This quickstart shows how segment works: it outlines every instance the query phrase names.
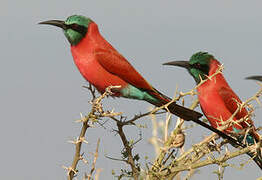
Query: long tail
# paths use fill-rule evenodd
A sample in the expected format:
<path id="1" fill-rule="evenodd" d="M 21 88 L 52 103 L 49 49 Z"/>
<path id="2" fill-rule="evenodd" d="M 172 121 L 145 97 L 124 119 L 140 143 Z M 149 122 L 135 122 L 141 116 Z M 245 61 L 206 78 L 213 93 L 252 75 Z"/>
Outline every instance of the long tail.
<path id="1" fill-rule="evenodd" d="M 203 115 L 200 113 L 184 107 L 179 105 L 174 102 L 168 106 L 169 111 L 173 114 L 183 119 L 188 121 L 192 121 L 216 133 L 223 138 L 229 140 L 229 142 L 238 146 L 245 147 L 244 145 L 237 140 L 217 129 L 211 126 L 200 120 L 200 119 Z M 147 101 L 156 106 L 161 106 L 171 101 L 172 100 L 168 97 L 164 95 L 155 89 L 153 90 L 155 91 L 151 91 L 150 94 L 152 96 L 159 100 L 158 102 L 154 101 L 154 102 L 149 100 Z"/>
<path id="2" fill-rule="evenodd" d="M 183 119 L 188 121 L 198 119 L 202 117 L 203 115 L 200 113 L 184 107 L 179 105 L 174 102 L 175 103 L 171 103 L 168 107 L 169 111 L 173 114 Z"/>
<path id="3" fill-rule="evenodd" d="M 203 116 L 201 113 L 195 111 L 179 105 L 174 102 L 168 106 L 169 111 L 173 114 L 183 119 L 189 121 L 194 120 L 198 119 L 197 120 Z M 152 104 L 153 104 L 158 107 L 163 105 L 166 104 L 172 100 L 172 99 L 167 96 L 166 96 L 155 89 L 153 89 L 153 91 L 147 92 L 152 96 L 157 99 L 158 99 L 158 102 L 154 101 L 147 101 L 149 102 Z"/>
<path id="4" fill-rule="evenodd" d="M 258 148 L 256 152 L 257 153 L 254 153 L 250 152 L 246 154 L 249 155 L 260 168 L 262 171 L 262 159 L 261 148 Z M 256 132 L 255 128 L 254 128 L 250 135 L 252 138 L 253 136 L 253 142 L 251 143 L 248 142 L 248 139 L 246 141 L 251 145 L 255 144 L 254 143 L 254 139 L 256 142 L 257 143 L 261 141 L 260 135 Z M 248 138 L 248 135 L 247 137 Z"/>
<path id="5" fill-rule="evenodd" d="M 241 140 L 239 139 L 237 140 L 212 127 L 198 119 L 204 116 L 200 113 L 184 107 L 179 105 L 174 102 L 168 106 L 169 111 L 173 114 L 185 120 L 190 121 L 192 121 L 191 120 L 204 127 L 216 133 L 222 137 L 229 140 L 233 146 L 240 146 L 245 147 L 241 142 L 240 144 Z M 152 95 L 160 101 L 157 103 L 153 102 L 149 102 L 157 106 L 161 106 L 171 101 L 172 100 L 168 97 L 159 92 L 160 91 L 155 90 L 153 94 L 152 92 L 151 95 Z M 260 168 L 262 171 L 262 162 L 261 149 L 260 151 L 259 149 L 257 153 L 250 153 L 252 152 L 247 153 L 255 162 Z M 254 137 L 257 142 L 260 140 L 259 135 L 254 132 L 253 132 L 251 136 Z"/>
<path id="6" fill-rule="evenodd" d="M 253 153 L 247 153 L 255 162 L 260 168 L 262 171 L 262 160 L 261 149 L 259 148 L 256 155 Z M 248 79 L 262 81 L 262 76 L 250 76 L 248 77 L 245 78 Z M 261 141 L 260 138 L 260 136 L 256 133 L 254 133 L 254 136 L 257 141 Z"/>
<path id="7" fill-rule="evenodd" d="M 168 107 L 169 111 L 173 114 L 182 118 L 186 120 L 191 120 L 207 128 L 211 127 L 212 126 L 207 127 L 208 125 L 198 119 L 203 115 L 195 111 L 193 111 L 182 106 L 178 105 L 175 103 L 171 103 Z M 256 153 L 250 153 L 252 152 L 247 153 L 259 167 L 262 171 L 262 160 L 261 149 L 259 148 Z M 253 133 L 253 135 L 255 138 L 258 143 L 259 137 L 258 139 L 259 135 L 257 133 Z M 224 135 L 225 134 L 219 134 L 223 132 L 219 131 L 221 132 L 215 132 L 218 134 L 223 137 Z M 230 138 L 229 140 L 233 143 L 235 144 L 234 142 L 235 140 Z M 224 138 L 228 139 L 229 135 L 228 137 L 224 137 Z M 209 129 L 211 130 L 213 131 L 215 129 Z M 238 145 L 239 147 L 239 144 Z"/>
<path id="8" fill-rule="evenodd" d="M 246 135 L 245 136 L 243 135 L 238 136 L 237 138 L 239 142 L 243 142 L 243 141 L 245 137 L 246 144 L 248 144 L 250 146 L 255 144 L 261 141 L 260 135 L 256 132 L 255 128 L 251 128 L 253 129 Z M 262 171 L 262 159 L 261 148 L 259 148 L 255 150 L 257 151 L 255 152 L 248 152 L 247 155 L 251 157 L 254 161 L 260 168 Z M 231 145 L 235 146 L 234 144 Z"/>

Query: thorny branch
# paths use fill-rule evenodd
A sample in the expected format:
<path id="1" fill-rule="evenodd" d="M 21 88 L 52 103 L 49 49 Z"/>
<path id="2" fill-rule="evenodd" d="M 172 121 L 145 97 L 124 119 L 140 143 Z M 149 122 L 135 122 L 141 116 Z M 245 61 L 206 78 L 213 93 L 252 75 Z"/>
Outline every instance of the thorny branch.
<path id="1" fill-rule="evenodd" d="M 77 167 L 79 161 L 84 159 L 83 158 L 81 154 L 80 154 L 82 143 L 88 143 L 85 138 L 86 130 L 95 122 L 102 117 L 110 117 L 120 115 L 123 113 L 115 113 L 113 110 L 111 111 L 104 112 L 102 108 L 101 102 L 103 98 L 104 98 L 112 93 L 111 90 L 113 88 L 119 88 L 117 87 L 109 87 L 105 90 L 107 91 L 99 97 L 95 99 L 95 93 L 94 89 L 91 86 L 87 87 L 90 91 L 92 95 L 93 99 L 91 102 L 92 106 L 91 112 L 86 116 L 82 117 L 82 114 L 80 120 L 78 120 L 78 122 L 82 122 L 82 128 L 79 137 L 74 141 L 71 143 L 75 144 L 75 154 L 73 160 L 73 161 L 70 167 L 64 167 L 68 172 L 68 180 L 72 180 L 77 173 L 78 171 L 76 167 Z M 92 172 L 95 170 L 91 171 Z"/>
<path id="2" fill-rule="evenodd" d="M 112 94 L 111 89 L 121 88 L 118 86 L 111 86 L 107 88 L 105 93 L 100 96 L 96 98 L 95 94 L 95 90 L 90 84 L 87 88 L 91 93 L 93 98 L 91 102 L 92 106 L 90 113 L 86 116 L 83 117 L 81 113 L 81 119 L 76 122 L 82 122 L 82 128 L 79 137 L 75 141 L 71 141 L 71 143 L 75 144 L 75 153 L 73 161 L 70 167 L 64 167 L 68 172 L 68 180 L 72 180 L 78 172 L 77 167 L 79 161 L 84 159 L 80 153 L 81 151 L 81 147 L 83 142 L 88 143 L 85 138 L 87 128 L 92 127 L 94 122 L 98 122 L 101 118 L 108 117 L 112 119 L 116 122 L 118 129 L 117 131 L 121 139 L 124 146 L 125 152 L 127 159 L 125 162 L 129 164 L 132 170 L 131 172 L 134 179 L 138 179 L 140 169 L 136 162 L 134 162 L 138 160 L 138 155 L 132 156 L 132 150 L 135 143 L 131 143 L 127 139 L 122 128 L 126 125 L 135 125 L 135 121 L 150 114 L 160 114 L 165 112 L 149 112 L 137 115 L 136 115 L 130 120 L 123 121 L 124 117 L 122 115 L 119 120 L 116 116 L 123 114 L 121 113 L 117 113 L 112 110 L 110 111 L 104 111 L 101 101 L 106 97 Z M 85 175 L 85 178 L 90 179 L 95 169 L 95 164 L 98 156 L 98 152 L 99 140 L 98 142 L 96 152 L 94 155 L 95 156 L 91 171 L 90 171 L 89 175 Z"/>
<path id="3" fill-rule="evenodd" d="M 187 177 L 191 177 L 195 169 L 212 164 L 218 164 L 220 169 L 220 170 L 216 172 L 218 175 L 219 179 L 222 179 L 225 167 L 230 166 L 235 166 L 226 163 L 227 160 L 252 151 L 258 148 L 262 148 L 261 143 L 254 144 L 253 146 L 248 146 L 244 148 L 240 148 L 239 150 L 231 152 L 228 151 L 227 147 L 225 147 L 226 151 L 225 153 L 217 158 L 215 158 L 213 152 L 217 151 L 218 153 L 222 152 L 221 148 L 228 143 L 226 139 L 221 142 L 217 143 L 218 136 L 213 133 L 212 135 L 206 138 L 198 144 L 192 146 L 192 148 L 178 156 L 169 156 L 174 152 L 174 148 L 178 148 L 182 149 L 182 147 L 175 147 L 167 141 L 164 141 L 163 146 L 160 146 L 159 143 L 154 143 L 154 146 L 157 153 L 157 157 L 152 167 L 148 172 L 147 179 L 172 179 L 178 176 L 179 172 L 186 171 L 190 171 Z M 258 92 L 253 96 L 241 104 L 239 104 L 237 109 L 235 113 L 226 121 L 220 121 L 224 123 L 218 129 L 222 131 L 226 129 L 234 123 L 247 122 L 252 115 L 253 111 L 252 105 L 248 104 L 252 101 L 256 101 L 260 104 L 259 98 L 262 94 L 262 88 L 260 88 Z M 248 107 L 250 110 L 247 116 L 243 118 L 236 121 L 233 120 L 234 116 L 244 107 Z M 173 136 L 179 135 L 181 132 L 183 122 L 178 121 L 178 125 L 169 135 L 169 140 Z M 180 93 L 180 97 L 183 97 L 185 95 L 195 95 L 194 89 L 186 93 Z M 212 79 L 215 75 L 200 82 L 203 83 L 208 80 Z M 247 131 L 248 132 L 252 126 L 246 129 L 244 133 L 246 138 Z M 217 74 L 221 73 L 222 67 L 221 65 Z M 157 130 L 153 130 L 154 134 L 155 137 Z M 202 157 L 207 157 L 206 159 L 201 161 Z M 250 160 L 249 161 L 243 164 L 247 164 Z M 169 163 L 166 165 L 167 161 Z M 259 130 L 260 128 L 255 129 Z M 245 142 L 245 139 L 242 141 Z M 194 108 L 193 106 L 190 107 Z"/>
<path id="4" fill-rule="evenodd" d="M 136 180 L 141 178 L 148 179 L 172 179 L 178 175 L 183 171 L 190 171 L 186 177 L 190 177 L 194 174 L 195 169 L 212 164 L 217 164 L 219 167 L 218 175 L 221 180 L 226 166 L 233 166 L 225 162 L 228 160 L 250 151 L 255 148 L 261 147 L 261 143 L 258 143 L 252 146 L 248 146 L 245 148 L 240 148 L 239 150 L 230 152 L 225 145 L 229 142 L 226 140 L 218 142 L 216 141 L 220 138 L 214 133 L 199 143 L 191 146 L 193 147 L 186 151 L 182 151 L 185 140 L 184 130 L 188 129 L 183 127 L 183 120 L 179 118 L 178 119 L 176 127 L 169 133 L 169 126 L 170 116 L 167 116 L 166 122 L 163 128 L 164 132 L 162 141 L 158 136 L 158 124 L 156 120 L 152 120 L 155 124 L 153 130 L 154 136 L 151 140 L 157 153 L 157 157 L 151 168 L 146 171 L 141 168 L 138 162 L 139 158 L 138 154 L 133 155 L 134 144 L 132 140 L 128 140 L 122 128 L 127 125 L 136 125 L 135 122 L 139 119 L 148 116 L 156 119 L 156 114 L 165 113 L 159 110 L 164 109 L 168 111 L 168 105 L 183 98 L 188 95 L 196 95 L 195 88 L 186 93 L 176 93 L 175 96 L 171 102 L 161 107 L 157 107 L 150 111 L 145 113 L 136 115 L 132 118 L 128 120 L 125 116 L 116 117 L 123 113 L 116 113 L 113 111 L 104 111 L 101 103 L 102 99 L 106 97 L 112 93 L 111 88 L 119 88 L 118 86 L 108 87 L 105 93 L 96 98 L 94 89 L 90 86 L 88 88 L 92 94 L 93 100 L 91 101 L 92 107 L 91 111 L 87 116 L 83 117 L 78 121 L 83 123 L 82 129 L 79 137 L 73 142 L 76 146 L 75 156 L 72 165 L 66 168 L 68 171 L 68 179 L 72 179 L 78 173 L 77 166 L 78 162 L 83 159 L 82 155 L 80 154 L 82 142 L 86 142 L 85 137 L 86 130 L 101 118 L 108 117 L 116 122 L 117 127 L 116 131 L 119 135 L 123 144 L 124 148 L 122 152 L 123 157 L 121 159 L 111 158 L 110 159 L 126 162 L 130 167 L 132 171 L 124 171 L 119 177 L 119 179 L 124 176 L 132 177 Z M 219 130 L 223 131 L 234 123 L 238 123 L 249 120 L 253 111 L 252 109 L 249 113 L 248 116 L 237 121 L 233 121 L 234 115 L 244 107 L 252 108 L 249 103 L 254 100 L 260 103 L 259 98 L 262 93 L 262 87 L 255 95 L 239 105 L 237 110 L 229 120 L 222 122 L 224 123 Z M 95 165 L 98 154 L 99 141 L 98 143 L 95 156 L 90 173 L 86 178 L 90 179 L 95 169 Z M 218 157 L 215 157 L 214 152 L 222 152 L 222 147 L 225 146 L 226 152 Z M 222 65 L 218 72 L 213 76 L 201 81 L 201 84 L 210 79 L 221 72 L 223 68 Z M 198 101 L 194 101 L 191 106 L 192 110 L 198 105 Z M 97 180 L 101 170 L 102 169 L 97 169 L 96 178 Z M 175 149 L 180 150 L 181 154 L 179 156 Z M 144 177 L 140 172 L 145 172 Z M 206 159 L 202 160 L 204 156 Z"/>
<path id="5" fill-rule="evenodd" d="M 118 129 L 118 133 L 121 138 L 123 145 L 124 145 L 127 156 L 127 160 L 126 162 L 131 166 L 132 172 L 132 178 L 133 176 L 135 180 L 138 180 L 139 172 L 139 170 L 137 166 L 136 165 L 134 157 L 132 153 L 132 144 L 131 146 L 127 139 L 123 131 L 123 123 L 122 125 L 119 121 L 117 124 Z"/>
<path id="6" fill-rule="evenodd" d="M 79 161 L 80 160 L 84 159 L 83 158 L 80 154 L 81 148 L 83 142 L 88 143 L 85 139 L 85 134 L 88 127 L 90 127 L 88 123 L 90 117 L 86 117 L 82 118 L 83 123 L 82 128 L 80 134 L 80 135 L 77 139 L 77 140 L 72 143 L 74 143 L 76 147 L 75 148 L 75 153 L 74 158 L 72 164 L 69 168 L 65 168 L 68 170 L 68 180 L 72 180 L 74 176 L 77 172 L 77 170 L 76 168 Z"/>
<path id="7" fill-rule="evenodd" d="M 90 180 L 95 169 L 95 165 L 98 157 L 98 152 L 100 141 L 100 139 L 98 139 L 96 150 L 96 152 L 94 154 L 94 160 L 93 161 L 91 170 L 88 176 L 87 177 L 88 180 Z"/>
<path id="8" fill-rule="evenodd" d="M 153 115 L 165 113 L 163 112 L 158 112 L 153 110 L 142 114 L 136 115 L 132 118 L 133 119 L 127 120 L 122 115 L 119 119 L 113 116 L 109 117 L 116 122 L 118 128 L 116 132 L 118 133 L 120 137 L 124 147 L 124 149 L 122 153 L 123 155 L 123 159 L 109 158 L 113 160 L 123 161 L 130 165 L 132 171 L 130 172 L 126 172 L 126 174 L 122 174 L 119 178 L 120 178 L 123 176 L 127 176 L 132 177 L 136 180 L 139 178 L 140 171 L 140 167 L 136 161 L 138 161 L 139 157 L 138 154 L 134 156 L 132 151 L 135 144 L 130 141 L 128 141 L 126 136 L 123 130 L 123 127 L 127 125 L 135 125 L 135 121 L 142 118 L 143 117 L 153 114 L 155 114 Z M 126 159 L 127 157 L 127 161 Z"/>

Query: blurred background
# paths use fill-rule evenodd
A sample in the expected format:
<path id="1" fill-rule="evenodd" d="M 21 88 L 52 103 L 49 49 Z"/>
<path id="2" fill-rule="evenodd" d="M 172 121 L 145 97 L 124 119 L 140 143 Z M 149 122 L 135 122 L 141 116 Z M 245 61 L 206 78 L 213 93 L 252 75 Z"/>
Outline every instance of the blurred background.
<path id="1" fill-rule="evenodd" d="M 174 0 L 158 1 L 152 0 L 141 1 L 137 0 L 129 1 L 116 0 L 112 1 L 103 0 L 99 1 L 58 1 L 44 0 L 12 1 L 2 0 L 0 8 L 1 25 L 0 32 L 0 79 L 1 83 L 0 104 L 0 116 L 1 120 L 0 133 L 1 140 L 0 159 L 1 179 L 66 179 L 66 172 L 61 165 L 70 166 L 74 152 L 74 146 L 68 142 L 79 135 L 81 125 L 73 122 L 80 118 L 80 112 L 84 114 L 89 112 L 91 95 L 82 86 L 87 84 L 78 71 L 73 62 L 69 45 L 61 30 L 55 27 L 39 25 L 37 23 L 46 20 L 56 19 L 65 20 L 69 15 L 78 14 L 90 17 L 98 24 L 102 35 L 157 89 L 172 97 L 177 86 L 179 91 L 185 92 L 191 89 L 196 83 L 183 68 L 163 67 L 162 63 L 172 60 L 188 60 L 192 54 L 198 51 L 207 51 L 214 55 L 225 66 L 224 73 L 228 82 L 243 101 L 254 94 L 259 88 L 256 82 L 244 80 L 246 76 L 262 74 L 261 31 L 262 33 L 261 12 L 262 2 L 258 0 L 251 1 L 223 0 L 218 1 L 200 0 L 178 1 Z M 88 145 L 83 146 L 83 150 L 89 157 L 95 150 L 97 139 L 102 138 L 96 167 L 102 168 L 100 179 L 113 179 L 112 170 L 118 175 L 120 168 L 127 168 L 126 164 L 105 158 L 105 155 L 118 158 L 122 147 L 119 136 L 114 133 L 115 124 L 109 121 L 105 124 L 105 128 L 98 126 L 88 129 L 87 134 Z M 105 106 L 109 109 L 115 108 L 116 112 L 125 112 L 129 117 L 140 112 L 146 112 L 151 105 L 144 102 L 119 98 L 109 98 L 104 101 Z M 144 164 L 145 155 L 152 159 L 155 155 L 153 147 L 149 144 L 148 139 L 152 134 L 151 122 L 148 117 L 138 122 L 148 127 L 141 130 L 143 139 L 135 146 L 135 152 L 139 152 L 141 156 L 140 161 Z M 240 170 L 228 167 L 224 175 L 224 179 L 255 179 L 261 176 L 261 170 L 252 162 Z M 211 133 L 198 126 L 186 131 L 187 148 L 190 144 L 198 142 Z M 216 179 L 217 175 L 213 173 L 219 167 L 211 166 L 207 168 L 203 168 L 191 179 Z M 134 127 L 128 127 L 124 129 L 131 139 L 138 139 L 140 130 Z M 262 113 L 259 105 L 255 104 L 256 112 L 254 119 L 256 126 L 261 126 Z M 249 157 L 245 155 L 228 162 L 236 164 L 246 161 Z M 80 172 L 89 171 L 88 167 L 80 163 Z M 188 98 L 187 106 L 192 99 Z M 186 125 L 193 124 L 187 121 Z"/>

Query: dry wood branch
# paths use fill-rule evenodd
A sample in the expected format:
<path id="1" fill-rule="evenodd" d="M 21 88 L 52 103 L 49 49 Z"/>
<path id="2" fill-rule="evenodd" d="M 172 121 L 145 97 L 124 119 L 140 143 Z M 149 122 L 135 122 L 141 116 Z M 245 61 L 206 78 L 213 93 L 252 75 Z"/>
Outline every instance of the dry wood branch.
<path id="1" fill-rule="evenodd" d="M 91 127 L 88 124 L 89 118 L 89 117 L 83 122 L 82 127 L 80 134 L 80 135 L 77 142 L 76 141 L 75 153 L 73 161 L 71 166 L 68 170 L 68 180 L 72 180 L 76 173 L 77 173 L 77 169 L 76 168 L 79 161 L 80 159 L 81 161 L 81 156 L 80 154 L 82 143 L 84 140 L 85 134 L 88 127 Z"/>
<path id="2" fill-rule="evenodd" d="M 99 137 L 97 144 L 96 150 L 94 154 L 94 160 L 93 161 L 91 170 L 88 176 L 88 180 L 90 180 L 95 169 L 96 162 L 98 157 L 98 151 L 100 142 L 100 138 Z"/>
<path id="3" fill-rule="evenodd" d="M 175 147 L 171 145 L 173 144 L 175 138 L 177 138 L 179 134 L 182 134 L 181 128 L 183 123 L 183 122 L 177 126 L 172 132 L 166 141 L 165 140 L 164 147 L 160 148 L 160 153 L 156 159 L 152 167 L 152 171 L 156 171 L 160 169 L 161 169 L 164 164 L 162 163 L 166 154 L 167 152 L 168 154 L 168 149 Z M 195 102 L 194 101 L 190 108 L 191 109 L 195 109 L 197 107 L 198 103 L 196 103 L 197 101 Z M 165 161 L 167 161 L 170 157 L 169 155 Z M 185 140 L 183 137 L 183 144 L 181 146 L 184 144 L 184 140 Z"/>
<path id="4" fill-rule="evenodd" d="M 219 138 L 216 134 L 212 134 L 201 142 L 197 144 L 192 146 L 192 148 L 187 151 L 183 153 L 178 157 L 172 157 L 174 158 L 172 162 L 165 165 L 167 161 L 164 159 L 168 153 L 167 149 L 172 147 L 169 143 L 165 143 L 166 148 L 160 148 L 160 153 L 157 158 L 153 165 L 151 170 L 148 172 L 150 179 L 172 179 L 178 175 L 182 171 L 188 171 L 192 172 L 192 170 L 212 164 L 217 164 L 219 167 L 219 171 L 216 172 L 221 180 L 226 166 L 234 166 L 227 163 L 227 160 L 234 158 L 243 154 L 253 152 L 257 149 L 261 148 L 261 143 L 256 143 L 251 146 L 242 145 L 245 147 L 238 150 L 230 152 L 227 148 L 224 154 L 219 156 L 220 157 L 215 158 L 213 152 L 221 153 L 221 147 L 227 144 L 229 142 L 226 140 L 221 141 L 223 142 L 218 143 L 215 141 Z M 234 124 L 239 124 L 242 122 L 246 122 L 251 126 L 242 132 L 236 133 L 235 136 L 238 136 L 242 134 L 242 136 L 246 137 L 249 131 L 258 130 L 253 128 L 253 124 L 251 124 L 249 122 L 253 112 L 253 110 L 249 103 L 253 101 L 259 102 L 258 98 L 262 95 L 262 87 L 256 94 L 245 101 L 241 104 L 239 104 L 237 109 L 230 118 L 226 121 L 221 121 L 220 125 L 219 130 L 223 131 Z M 251 109 L 246 117 L 242 118 L 238 120 L 234 120 L 237 113 L 248 106 Z M 187 93 L 179 93 L 183 95 L 186 94 L 186 95 L 193 94 L 191 90 Z M 205 80 L 200 81 L 203 83 L 208 80 L 212 80 L 212 77 Z M 204 158 L 203 157 L 207 158 L 204 160 L 200 160 Z M 171 133 L 169 137 L 170 139 L 172 134 Z M 245 137 L 243 141 L 245 144 Z M 192 175 L 188 173 L 189 177 Z M 221 73 L 220 70 L 217 74 Z M 250 160 L 245 163 L 246 165 Z M 242 164 L 241 167 L 245 165 Z"/>
<path id="5" fill-rule="evenodd" d="M 139 173 L 139 169 L 136 166 L 134 158 L 132 152 L 132 145 L 130 145 L 123 131 L 123 124 L 119 123 L 117 123 L 118 131 L 119 136 L 120 136 L 126 151 L 127 155 L 127 163 L 131 166 L 132 172 L 132 176 L 133 176 L 135 180 L 138 180 Z"/>
<path id="6" fill-rule="evenodd" d="M 91 103 L 92 104 L 92 108 L 90 113 L 86 116 L 85 117 L 81 117 L 81 121 L 80 119 L 79 122 L 82 122 L 82 126 L 80 134 L 76 141 L 73 141 L 73 144 L 75 144 L 75 152 L 74 156 L 73 161 L 70 167 L 66 167 L 65 169 L 67 169 L 68 173 L 68 180 L 72 180 L 77 173 L 78 172 L 77 167 L 79 161 L 84 159 L 83 158 L 80 153 L 81 151 L 81 147 L 83 142 L 87 142 L 85 139 L 85 135 L 87 130 L 90 126 L 90 122 L 92 123 L 98 120 L 99 118 L 104 117 L 111 117 L 116 116 L 122 114 L 120 113 L 116 113 L 112 111 L 106 112 L 103 111 L 102 105 L 101 103 L 102 99 L 111 94 L 111 89 L 114 88 L 119 88 L 119 86 L 111 86 L 106 89 L 106 92 L 99 97 L 95 99 L 95 92 L 91 85 L 88 88 L 91 92 L 93 99 Z"/>
<path id="7" fill-rule="evenodd" d="M 164 127 L 164 137 L 159 142 L 157 129 L 154 130 L 154 146 L 157 153 L 157 157 L 148 173 L 151 179 L 159 179 L 163 178 L 168 179 L 172 179 L 177 176 L 178 173 L 184 171 L 189 171 L 188 178 L 193 174 L 195 169 L 213 164 L 217 164 L 221 170 L 218 171 L 218 175 L 222 180 L 224 169 L 228 166 L 227 161 L 240 155 L 251 151 L 251 149 L 256 149 L 261 147 L 261 143 L 239 149 L 240 150 L 229 152 L 227 149 L 226 152 L 222 151 L 221 147 L 228 143 L 228 141 L 217 141 L 218 137 L 215 133 L 209 136 L 199 143 L 194 145 L 188 150 L 184 152 L 179 156 L 175 153 L 177 148 L 178 149 L 182 147 L 185 139 L 182 126 L 183 124 L 183 120 L 179 119 L 175 128 L 168 134 L 169 120 L 167 118 Z M 132 176 L 135 180 L 140 178 L 142 170 L 138 162 L 138 156 L 133 154 L 134 143 L 128 139 L 123 129 L 126 125 L 136 125 L 137 120 L 147 116 L 157 117 L 154 115 L 163 113 L 162 109 L 168 111 L 168 105 L 183 98 L 184 96 L 195 95 L 195 88 L 188 92 L 184 93 L 176 93 L 172 101 L 160 107 L 156 107 L 151 111 L 141 114 L 136 115 L 132 118 L 128 120 L 122 116 L 118 117 L 123 113 L 117 113 L 112 110 L 108 112 L 104 110 L 101 102 L 104 98 L 112 94 L 111 89 L 119 88 L 119 86 L 108 87 L 105 93 L 96 98 L 94 89 L 90 86 L 88 88 L 91 92 L 93 99 L 91 102 L 92 106 L 90 113 L 86 116 L 81 118 L 82 128 L 79 137 L 74 141 L 72 141 L 75 146 L 75 155 L 71 166 L 66 168 L 68 172 L 68 179 L 72 180 L 78 172 L 77 167 L 79 161 L 84 160 L 81 154 L 81 147 L 83 142 L 87 142 L 85 138 L 86 130 L 99 120 L 106 117 L 116 122 L 117 127 L 116 131 L 119 135 L 123 144 L 124 148 L 122 152 L 123 158 L 118 160 L 127 163 L 131 169 L 130 174 L 127 170 L 125 175 Z M 225 130 L 234 123 L 246 122 L 250 119 L 252 111 L 245 117 L 239 120 L 235 121 L 234 120 L 235 115 L 243 108 L 249 105 L 250 101 L 255 101 L 259 102 L 258 98 L 262 95 L 262 87 L 255 95 L 238 106 L 237 110 L 230 119 L 222 123 L 222 126 L 218 129 L 221 131 Z M 92 179 L 93 175 L 97 180 L 101 169 L 96 169 L 95 166 L 98 155 L 99 140 L 94 154 L 94 158 L 90 172 L 86 177 L 88 179 Z M 221 73 L 222 69 L 222 65 L 220 70 L 213 75 L 213 76 L 201 81 L 203 83 L 208 80 L 213 80 L 217 74 Z M 246 137 L 247 133 L 251 130 L 251 127 L 241 133 Z M 191 107 L 193 109 L 199 104 L 196 100 Z M 214 155 L 214 151 L 221 153 L 218 157 Z M 155 119 L 155 127 L 157 128 L 157 124 Z M 110 158 L 115 160 L 115 158 Z"/>
<path id="8" fill-rule="evenodd" d="M 230 154 L 225 154 L 219 157 L 220 158 L 215 158 L 211 159 L 211 158 L 204 160 L 200 162 L 193 163 L 189 166 L 188 164 L 184 165 L 181 165 L 176 167 L 170 168 L 172 169 L 162 171 L 160 174 L 166 174 L 169 170 L 171 176 L 173 172 L 174 173 L 187 170 L 188 171 L 192 169 L 196 169 L 197 168 L 206 166 L 212 164 L 216 164 L 220 165 L 224 163 L 228 160 L 238 156 L 246 153 L 250 151 L 251 147 L 247 147 L 233 152 L 228 153 Z"/>

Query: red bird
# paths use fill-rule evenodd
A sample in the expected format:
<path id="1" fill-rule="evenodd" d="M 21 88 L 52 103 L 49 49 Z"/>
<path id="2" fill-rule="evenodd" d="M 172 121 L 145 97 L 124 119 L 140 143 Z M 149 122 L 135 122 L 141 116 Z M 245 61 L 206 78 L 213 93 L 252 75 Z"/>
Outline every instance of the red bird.
<path id="1" fill-rule="evenodd" d="M 238 108 L 238 103 L 242 103 L 238 96 L 234 92 L 231 88 L 226 81 L 224 77 L 221 73 L 214 75 L 218 70 L 221 65 L 214 57 L 214 56 L 205 52 L 198 52 L 191 57 L 189 61 L 174 61 L 163 64 L 166 65 L 171 65 L 183 67 L 187 69 L 190 74 L 195 80 L 198 86 L 197 88 L 198 96 L 201 108 L 210 123 L 212 127 L 216 128 L 219 126 L 223 125 L 223 122 L 228 120 L 235 112 Z M 248 120 L 237 123 L 232 123 L 228 125 L 230 125 L 224 132 L 228 134 L 236 135 L 239 141 L 244 139 L 244 135 L 239 135 L 243 130 L 249 128 L 251 129 L 247 135 L 246 140 L 249 145 L 261 141 L 260 135 L 256 131 L 252 120 L 249 118 Z M 237 112 L 233 119 L 235 121 L 248 116 L 248 112 L 244 107 L 241 110 Z M 262 161 L 257 155 L 254 159 L 258 165 L 262 168 Z M 201 84 L 201 79 L 206 81 Z M 248 154 L 252 157 L 253 157 L 253 154 Z"/>
<path id="2" fill-rule="evenodd" d="M 93 85 L 99 92 L 103 93 L 108 86 L 122 86 L 118 89 L 114 89 L 113 92 L 114 92 L 113 96 L 142 100 L 146 101 L 156 106 L 161 106 L 171 101 L 171 99 L 158 91 L 149 84 L 134 68 L 129 62 L 100 35 L 97 24 L 89 18 L 77 15 L 74 15 L 67 18 L 66 21 L 52 20 L 39 23 L 42 24 L 47 24 L 57 26 L 63 29 L 64 34 L 70 43 L 72 55 L 75 63 L 83 77 Z M 186 120 L 191 120 L 198 121 L 202 114 L 178 105 L 175 103 L 171 103 L 168 108 L 174 114 Z"/>

